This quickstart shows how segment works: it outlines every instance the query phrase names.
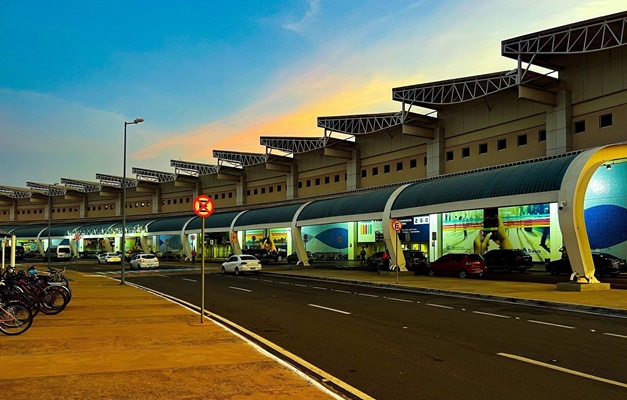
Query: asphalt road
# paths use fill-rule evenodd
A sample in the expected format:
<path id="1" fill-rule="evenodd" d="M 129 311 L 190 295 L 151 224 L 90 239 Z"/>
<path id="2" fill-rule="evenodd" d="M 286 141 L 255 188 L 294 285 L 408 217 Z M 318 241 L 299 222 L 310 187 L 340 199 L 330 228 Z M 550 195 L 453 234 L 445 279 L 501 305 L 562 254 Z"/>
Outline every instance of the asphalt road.
<path id="1" fill-rule="evenodd" d="M 205 308 L 271 341 L 377 399 L 626 399 L 627 394 L 627 319 L 459 298 L 264 275 L 239 277 L 207 273 Z M 127 276 L 127 280 L 174 296 L 194 304 L 200 305 L 200 277 L 197 273 L 188 275 Z"/>

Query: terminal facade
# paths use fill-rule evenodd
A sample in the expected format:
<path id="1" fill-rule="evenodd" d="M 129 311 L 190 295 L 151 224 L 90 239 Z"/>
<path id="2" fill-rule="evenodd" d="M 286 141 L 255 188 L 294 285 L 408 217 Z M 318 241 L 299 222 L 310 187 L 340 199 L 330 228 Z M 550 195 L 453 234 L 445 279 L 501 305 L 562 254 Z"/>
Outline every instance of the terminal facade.
<path id="1" fill-rule="evenodd" d="M 211 257 L 221 258 L 248 247 L 264 247 L 285 254 L 296 252 L 306 264 L 308 250 L 323 259 L 357 259 L 363 247 L 369 255 L 388 248 L 396 265 L 405 266 L 400 248 L 422 250 L 432 260 L 449 251 L 481 252 L 504 245 L 527 249 L 538 263 L 559 257 L 562 245 L 580 249 L 581 259 L 575 257 L 573 268 L 592 264 L 585 254 L 589 249 L 606 251 L 626 259 L 627 241 L 624 228 L 627 221 L 627 131 L 627 11 L 508 39 L 501 42 L 501 55 L 512 60 L 512 69 L 390 89 L 399 109 L 377 114 L 318 117 L 319 138 L 262 136 L 259 141 L 267 151 L 256 154 L 214 149 L 215 164 L 171 160 L 172 172 L 133 168 L 134 179 L 99 172 L 92 183 L 62 177 L 59 184 L 27 182 L 25 188 L 0 186 L 0 228 L 12 234 L 29 250 L 43 252 L 49 235 L 53 246 L 67 241 L 77 253 L 90 250 L 115 250 L 174 251 L 188 257 L 193 248 L 205 250 Z M 200 239 L 201 221 L 192 211 L 193 200 L 203 193 L 213 198 L 216 212 L 205 221 L 207 236 Z M 126 243 L 121 243 L 122 207 L 126 215 Z M 404 228 L 395 236 L 391 221 L 401 220 Z M 126 185 L 126 205 L 122 199 L 122 185 Z"/>

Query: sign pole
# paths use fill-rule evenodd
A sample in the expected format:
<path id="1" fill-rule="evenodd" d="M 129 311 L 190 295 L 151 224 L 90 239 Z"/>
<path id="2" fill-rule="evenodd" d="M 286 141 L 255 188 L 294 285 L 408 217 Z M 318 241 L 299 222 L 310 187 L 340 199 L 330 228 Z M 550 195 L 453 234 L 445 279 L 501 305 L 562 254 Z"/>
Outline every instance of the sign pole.
<path id="1" fill-rule="evenodd" d="M 392 229 L 395 231 L 396 239 L 396 284 L 398 284 L 400 266 L 399 263 L 399 257 L 400 239 L 399 234 L 401 230 L 403 225 L 401 221 L 400 220 L 396 220 L 392 222 Z"/>
<path id="2" fill-rule="evenodd" d="M 202 218 L 201 231 L 202 244 L 201 251 L 201 309 L 200 322 L 203 323 L 204 321 L 205 299 L 205 259 L 204 255 L 205 247 L 205 218 Z"/>

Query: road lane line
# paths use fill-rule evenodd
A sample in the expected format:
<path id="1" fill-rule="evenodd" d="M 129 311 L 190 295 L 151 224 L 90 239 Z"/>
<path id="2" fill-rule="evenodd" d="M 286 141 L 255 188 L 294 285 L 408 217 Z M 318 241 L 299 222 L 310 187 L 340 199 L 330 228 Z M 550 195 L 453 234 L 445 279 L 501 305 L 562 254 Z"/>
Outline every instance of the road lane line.
<path id="1" fill-rule="evenodd" d="M 185 278 L 183 278 L 181 279 L 187 281 L 192 282 L 197 282 L 197 280 Z"/>
<path id="2" fill-rule="evenodd" d="M 341 290 L 335 289 L 331 289 L 334 291 L 341 293 L 352 294 L 352 292 L 348 291 Z"/>
<path id="3" fill-rule="evenodd" d="M 230 286 L 228 287 L 235 290 L 238 290 L 248 292 L 252 292 L 252 290 L 250 290 L 242 288 Z"/>
<path id="4" fill-rule="evenodd" d="M 413 301 L 404 299 L 388 297 L 384 297 L 385 299 L 394 300 L 392 301 L 406 302 L 413 303 Z"/>
<path id="5" fill-rule="evenodd" d="M 453 307 L 441 305 L 429 303 L 426 303 L 426 305 L 434 307 L 436 307 L 448 309 L 453 309 Z"/>
<path id="6" fill-rule="evenodd" d="M 363 296 L 376 298 L 380 297 L 377 295 L 368 294 L 362 293 L 357 293 L 358 295 Z"/>
<path id="7" fill-rule="evenodd" d="M 528 320 L 528 322 L 545 325 L 563 328 L 570 329 L 575 329 L 575 327 L 557 324 L 540 321 L 534 320 Z"/>
<path id="8" fill-rule="evenodd" d="M 307 285 L 299 284 L 294 284 L 294 286 L 303 287 L 307 287 Z"/>
<path id="9" fill-rule="evenodd" d="M 274 283 L 274 281 L 272 280 L 261 279 L 262 281 L 267 282 Z"/>
<path id="10" fill-rule="evenodd" d="M 349 315 L 352 313 L 344 311 L 326 307 L 314 304 L 308 304 L 309 306 L 327 310 L 347 315 Z"/>
<path id="11" fill-rule="evenodd" d="M 504 315 L 490 313 L 477 311 L 471 311 L 474 313 L 482 315 L 491 316 L 502 318 L 505 318 L 508 319 L 512 317 Z"/>
<path id="12" fill-rule="evenodd" d="M 277 283 L 282 284 L 289 285 L 292 283 L 286 282 L 277 281 Z"/>
<path id="13" fill-rule="evenodd" d="M 620 382 L 607 379 L 588 374 L 573 370 L 545 363 L 538 361 L 515 355 L 504 353 L 497 353 L 497 355 L 536 365 L 552 369 L 563 372 L 582 377 L 614 385 L 622 387 L 627 388 L 627 384 Z"/>
<path id="14" fill-rule="evenodd" d="M 329 289 L 322 287 L 312 286 L 310 287 L 316 289 L 321 290 L 327 290 Z"/>
<path id="15" fill-rule="evenodd" d="M 604 335 L 606 335 L 614 337 L 618 337 L 627 339 L 627 336 L 618 334 L 608 333 L 604 333 Z"/>

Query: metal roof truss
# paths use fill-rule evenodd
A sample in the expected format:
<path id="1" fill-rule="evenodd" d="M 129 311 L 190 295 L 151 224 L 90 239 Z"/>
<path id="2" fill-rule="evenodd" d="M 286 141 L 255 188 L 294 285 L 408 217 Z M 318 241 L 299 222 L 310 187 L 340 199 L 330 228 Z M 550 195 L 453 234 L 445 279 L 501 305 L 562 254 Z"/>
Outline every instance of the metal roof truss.
<path id="1" fill-rule="evenodd" d="M 213 150 L 213 157 L 218 159 L 218 165 L 223 165 L 224 161 L 225 162 L 238 166 L 242 167 L 254 165 L 263 164 L 267 162 L 268 154 L 231 152 L 227 151 Z"/>
<path id="2" fill-rule="evenodd" d="M 336 132 L 349 135 L 359 135 L 372 133 L 393 127 L 402 124 L 402 112 L 389 113 L 362 115 L 327 117 L 318 117 L 317 122 L 317 126 L 328 131 Z"/>
<path id="3" fill-rule="evenodd" d="M 312 138 L 304 137 L 299 138 L 279 137 L 260 137 L 260 144 L 264 146 L 268 149 L 274 149 L 282 151 L 282 152 L 295 154 L 302 153 L 324 148 L 329 137 Z"/>
<path id="4" fill-rule="evenodd" d="M 96 174 L 96 179 L 98 179 L 101 184 L 113 186 L 120 188 L 122 187 L 123 178 L 115 176 L 103 174 Z M 138 179 L 133 179 L 127 178 L 125 186 L 128 187 L 137 187 L 138 183 Z"/>
<path id="5" fill-rule="evenodd" d="M 8 187 L 4 186 L 0 186 L 0 194 L 4 195 L 5 196 L 18 199 L 19 198 L 30 198 L 31 194 L 30 190 L 21 190 L 17 188 Z"/>
<path id="6" fill-rule="evenodd" d="M 27 187 L 31 188 L 32 190 L 44 195 L 49 196 L 64 196 L 66 191 L 65 188 L 61 188 L 52 184 L 43 184 L 31 182 L 27 182 Z"/>
<path id="7" fill-rule="evenodd" d="M 94 183 L 75 180 L 70 179 L 66 178 L 61 178 L 61 183 L 65 185 L 67 188 L 75 190 L 81 192 L 85 193 L 94 192 L 99 192 L 101 189 L 101 185 Z"/>
<path id="8" fill-rule="evenodd" d="M 175 168 L 175 173 L 197 177 L 202 175 L 217 174 L 219 169 L 217 165 L 213 165 L 196 163 L 176 160 L 171 160 L 170 165 Z"/>
<path id="9" fill-rule="evenodd" d="M 171 182 L 176 180 L 176 174 L 172 173 L 150 170 L 140 168 L 132 167 L 132 173 L 136 175 L 138 181 L 144 181 L 156 183 Z"/>

